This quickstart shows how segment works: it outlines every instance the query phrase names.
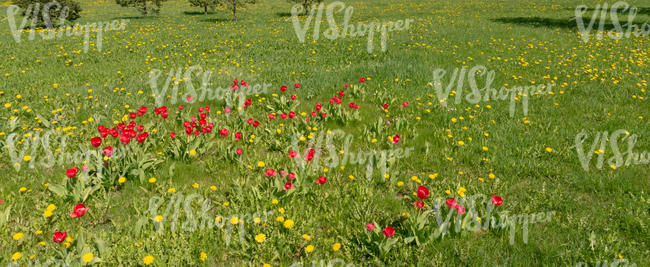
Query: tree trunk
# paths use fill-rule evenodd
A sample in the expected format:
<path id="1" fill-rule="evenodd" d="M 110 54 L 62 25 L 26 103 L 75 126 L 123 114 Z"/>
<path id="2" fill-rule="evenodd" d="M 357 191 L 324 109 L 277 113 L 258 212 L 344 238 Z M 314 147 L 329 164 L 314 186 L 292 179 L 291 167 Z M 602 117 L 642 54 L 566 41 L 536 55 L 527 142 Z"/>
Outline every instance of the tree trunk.
<path id="1" fill-rule="evenodd" d="M 208 7 L 206 6 L 204 6 L 204 14 L 207 14 L 208 12 Z"/>
<path id="2" fill-rule="evenodd" d="M 308 15 L 309 13 L 309 9 L 308 0 L 305 0 L 303 5 L 305 10 L 305 15 Z"/>
<path id="3" fill-rule="evenodd" d="M 144 11 L 144 16 L 147 16 L 148 14 L 147 8 L 147 4 L 146 0 L 143 1 L 144 4 L 143 11 L 144 9 L 143 13 Z"/>

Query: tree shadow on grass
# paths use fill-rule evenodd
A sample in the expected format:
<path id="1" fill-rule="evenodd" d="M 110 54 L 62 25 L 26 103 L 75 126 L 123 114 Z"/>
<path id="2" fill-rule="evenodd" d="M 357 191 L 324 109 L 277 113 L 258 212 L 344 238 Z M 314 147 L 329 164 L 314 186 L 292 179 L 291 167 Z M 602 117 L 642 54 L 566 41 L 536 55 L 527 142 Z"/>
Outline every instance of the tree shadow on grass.
<path id="1" fill-rule="evenodd" d="M 279 17 L 289 17 L 293 16 L 293 14 L 289 12 L 276 12 L 275 15 Z M 297 15 L 297 16 L 302 17 L 308 15 L 307 13 L 303 12 L 298 14 Z"/>
<path id="2" fill-rule="evenodd" d="M 157 17 L 158 16 L 153 15 L 150 15 L 146 16 L 129 16 L 115 17 L 111 19 L 114 20 L 127 19 L 130 20 L 140 20 L 153 19 Z"/>
<path id="3" fill-rule="evenodd" d="M 205 13 L 202 11 L 184 11 L 183 13 L 186 15 L 206 15 L 215 14 L 218 12 L 214 11 L 209 11 L 206 13 Z"/>
<path id="4" fill-rule="evenodd" d="M 574 30 L 579 30 L 576 20 L 572 18 L 562 19 L 558 19 L 535 17 L 501 17 L 503 18 L 492 19 L 492 21 L 501 23 L 514 24 L 524 26 L 534 27 L 541 28 L 539 27 L 548 28 L 558 28 Z M 610 23 L 606 23 L 604 26 L 604 29 L 614 29 L 614 24 Z M 597 30 L 599 25 L 594 25 L 593 30 Z M 589 26 L 588 25 L 588 21 L 585 21 L 585 27 Z"/>
<path id="5" fill-rule="evenodd" d="M 208 22 L 212 23 L 223 22 L 231 22 L 235 21 L 231 18 L 212 18 L 208 19 L 203 19 L 199 21 L 204 22 Z"/>
<path id="6" fill-rule="evenodd" d="M 637 15 L 650 15 L 650 7 L 637 7 Z M 617 13 L 621 15 L 625 15 L 629 14 L 629 8 L 626 10 L 625 11 L 620 8 L 619 8 Z M 587 8 L 585 11 L 589 12 L 593 12 L 597 10 L 596 9 L 592 7 L 591 8 Z M 574 11 L 577 9 L 575 8 L 567 7 L 566 10 Z M 610 8 L 607 12 L 608 15 L 609 13 L 611 9 Z"/>

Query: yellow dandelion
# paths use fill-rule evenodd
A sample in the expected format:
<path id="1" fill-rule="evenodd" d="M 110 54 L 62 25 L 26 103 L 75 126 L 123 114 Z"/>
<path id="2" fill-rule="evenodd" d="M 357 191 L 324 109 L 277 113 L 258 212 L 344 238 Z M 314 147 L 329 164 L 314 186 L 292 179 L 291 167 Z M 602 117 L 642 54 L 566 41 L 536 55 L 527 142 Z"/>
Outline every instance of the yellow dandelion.
<path id="1" fill-rule="evenodd" d="M 261 243 L 265 241 L 266 239 L 266 235 L 261 233 L 259 235 L 258 233 L 255 237 L 256 242 Z"/>
<path id="2" fill-rule="evenodd" d="M 83 262 L 88 263 L 93 260 L 94 256 L 93 253 L 88 253 L 84 255 L 83 256 L 82 258 Z"/>
<path id="3" fill-rule="evenodd" d="M 143 262 L 145 265 L 149 265 L 153 263 L 154 261 L 154 257 L 150 255 L 147 256 L 143 258 Z"/>
<path id="4" fill-rule="evenodd" d="M 291 229 L 294 225 L 294 221 L 290 219 L 289 219 L 285 221 L 284 220 L 283 226 L 287 229 Z"/>

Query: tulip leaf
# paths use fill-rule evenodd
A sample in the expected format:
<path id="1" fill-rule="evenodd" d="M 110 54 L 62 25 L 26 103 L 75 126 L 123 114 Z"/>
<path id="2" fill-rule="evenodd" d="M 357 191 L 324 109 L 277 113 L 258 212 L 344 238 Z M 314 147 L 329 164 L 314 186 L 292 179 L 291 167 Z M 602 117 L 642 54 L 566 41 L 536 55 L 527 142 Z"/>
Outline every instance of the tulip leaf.
<path id="1" fill-rule="evenodd" d="M 48 190 L 54 193 L 60 197 L 64 197 L 65 196 L 67 192 L 66 188 L 60 185 L 54 184 L 52 184 L 48 186 Z"/>

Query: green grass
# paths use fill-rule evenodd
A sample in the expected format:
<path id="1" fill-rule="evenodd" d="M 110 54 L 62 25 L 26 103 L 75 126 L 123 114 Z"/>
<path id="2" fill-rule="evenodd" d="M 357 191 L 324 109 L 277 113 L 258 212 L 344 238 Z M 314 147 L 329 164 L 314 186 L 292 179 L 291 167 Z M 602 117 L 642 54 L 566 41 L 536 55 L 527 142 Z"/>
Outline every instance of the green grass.
<path id="1" fill-rule="evenodd" d="M 581 167 L 575 146 L 576 135 L 583 131 L 589 134 L 584 146 L 587 153 L 596 132 L 624 129 L 639 136 L 634 152 L 650 151 L 648 92 L 649 37 L 581 41 L 573 18 L 576 5 L 596 6 L 597 1 L 346 1 L 355 10 L 350 22 L 379 22 L 415 19 L 409 30 L 389 33 L 387 51 L 366 52 L 367 37 L 311 40 L 311 29 L 306 43 L 299 43 L 290 18 L 291 3 L 266 0 L 240 11 L 235 23 L 226 9 L 204 15 L 184 1 L 167 1 L 158 16 L 141 17 L 135 9 L 118 7 L 113 1 L 83 1 L 80 24 L 129 18 L 126 30 L 105 32 L 102 50 L 84 53 L 82 37 L 14 42 L 5 20 L 0 25 L 0 143 L 4 147 L 7 135 L 53 130 L 67 135 L 68 150 L 93 149 L 88 142 L 100 124 L 111 127 L 126 114 L 144 105 L 150 110 L 136 122 L 144 124 L 150 133 L 148 150 L 133 155 L 138 161 L 152 156 L 162 162 L 145 170 L 143 182 L 138 175 L 126 174 L 127 182 L 121 185 L 114 174 L 83 202 L 90 209 L 83 218 L 70 218 L 75 196 L 58 196 L 43 186 L 78 182 L 65 177 L 65 169 L 84 165 L 80 162 L 29 169 L 26 163 L 17 171 L 5 146 L 0 153 L 0 264 L 10 264 L 13 253 L 22 251 L 21 266 L 53 257 L 80 264 L 80 257 L 91 251 L 106 266 L 143 264 L 143 257 L 152 254 L 156 266 L 201 264 L 210 266 L 270 264 L 280 266 L 339 258 L 359 266 L 573 265 L 623 258 L 640 266 L 649 265 L 648 196 L 648 164 L 595 169 L 596 154 L 587 172 Z M 430 210 L 435 198 L 459 198 L 457 189 L 466 187 L 466 197 L 478 194 L 503 196 L 504 202 L 497 210 L 511 215 L 556 211 L 551 221 L 529 225 L 528 242 L 524 244 L 520 224 L 513 245 L 506 229 L 450 236 L 417 244 L 405 242 L 420 211 L 412 206 L 420 184 L 432 191 L 425 210 Z M 188 104 L 180 115 L 170 102 L 168 120 L 153 115 L 155 101 L 148 83 L 149 70 L 183 68 L 195 65 L 214 71 L 211 87 L 229 87 L 236 78 L 253 84 L 272 83 L 270 93 L 252 97 L 253 105 L 242 114 L 214 115 L 226 105 L 223 100 Z M 389 163 L 390 178 L 365 179 L 365 166 L 300 171 L 287 156 L 292 133 L 314 134 L 338 128 L 355 137 L 349 152 L 414 147 L 412 156 Z M 523 117 L 519 100 L 514 117 L 510 117 L 508 100 L 441 105 L 431 84 L 434 69 L 470 68 L 480 64 L 495 72 L 494 88 L 555 82 L 554 94 L 531 95 L 528 116 Z M 226 244 L 226 228 L 157 234 L 149 212 L 149 198 L 162 197 L 165 208 L 173 194 L 197 194 L 211 201 L 210 215 L 230 216 L 274 211 L 264 223 L 246 222 L 243 243 L 236 237 Z M 214 131 L 194 156 L 172 157 L 169 131 L 185 137 L 181 121 L 197 115 L 198 106 L 210 106 Z M 275 110 L 273 100 L 296 93 L 295 113 L 311 112 L 318 101 L 329 114 L 327 121 L 268 120 L 266 115 Z M 341 90 L 347 91 L 342 104 L 347 112 L 349 101 L 359 104 L 360 120 L 339 121 L 328 101 Z M 373 237 L 381 243 L 397 240 L 385 254 L 366 240 L 366 223 L 395 227 L 396 235 L 390 239 L 377 232 Z M 282 189 L 286 178 L 264 176 L 265 168 L 295 171 L 298 175 L 290 194 Z M 74 239 L 68 249 L 52 241 L 52 233 L 66 230 Z M 217 135 L 220 128 L 245 133 L 241 141 L 224 140 Z M 649 4 L 631 3 L 641 8 L 635 23 L 650 23 Z M 295 220 L 295 227 L 286 230 L 276 217 Z M 48 219 L 42 214 L 50 203 L 58 207 Z M 387 137 L 397 134 L 403 139 L 397 144 L 389 144 Z M 257 129 L 245 123 L 247 117 L 262 122 Z M 321 174 L 329 179 L 323 186 L 313 183 Z M 235 148 L 244 148 L 243 156 L 230 158 Z M 253 239 L 261 232 L 268 238 L 261 244 Z M 361 88 L 355 97 L 345 83 Z M 399 118 L 401 124 L 386 125 L 386 119 Z M 25 234 L 21 241 L 11 238 L 16 232 Z M 0 7 L 0 20 L 6 17 L 6 7 Z M 336 252 L 331 248 L 337 242 L 343 246 Z M 202 211 L 198 200 L 192 212 Z M 316 247 L 310 254 L 304 249 L 309 245 Z M 389 102 L 386 114 L 379 106 Z M 147 183 L 148 177 L 157 177 L 156 183 Z M 607 146 L 606 159 L 614 155 Z M 101 239 L 108 249 L 94 243 Z M 34 154 L 40 161 L 43 149 Z M 281 94 L 281 84 L 290 88 Z M 432 215 L 428 225 L 437 225 Z M 379 120 L 379 129 L 370 127 Z M 199 259 L 202 251 L 208 260 Z M 466 83 L 464 93 L 471 93 Z"/>

